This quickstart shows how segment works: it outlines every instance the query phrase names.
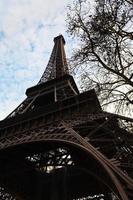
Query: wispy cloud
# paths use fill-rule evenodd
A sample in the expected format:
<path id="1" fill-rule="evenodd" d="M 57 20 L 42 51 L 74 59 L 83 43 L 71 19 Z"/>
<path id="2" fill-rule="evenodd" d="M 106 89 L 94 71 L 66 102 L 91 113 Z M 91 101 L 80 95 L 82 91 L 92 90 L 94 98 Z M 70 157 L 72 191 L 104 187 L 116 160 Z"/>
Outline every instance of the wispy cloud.
<path id="1" fill-rule="evenodd" d="M 58 0 L 47 1 L 41 0 L 1 0 L 0 3 L 0 118 L 3 118 L 9 113 L 25 98 L 24 94 L 26 89 L 31 86 L 37 83 L 43 72 L 48 61 L 48 60 L 53 44 L 52 38 L 61 33 L 67 37 L 65 31 L 65 14 L 66 6 L 71 0 L 67 1 L 67 0 L 62 1 Z"/>

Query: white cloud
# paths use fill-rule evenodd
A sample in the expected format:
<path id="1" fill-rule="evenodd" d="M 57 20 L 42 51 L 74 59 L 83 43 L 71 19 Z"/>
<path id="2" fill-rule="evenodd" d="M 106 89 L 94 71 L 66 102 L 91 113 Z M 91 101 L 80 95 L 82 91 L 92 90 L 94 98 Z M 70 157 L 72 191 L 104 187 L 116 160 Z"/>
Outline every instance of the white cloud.
<path id="1" fill-rule="evenodd" d="M 43 72 L 48 61 L 53 45 L 53 37 L 57 36 L 60 33 L 66 35 L 65 30 L 65 6 L 72 0 L 66 1 L 54 0 L 50 1 L 38 0 L 1 0 L 0 3 L 0 92 L 0 117 L 1 119 L 14 109 L 24 98 L 24 94 L 26 89 L 31 86 L 37 83 Z"/>

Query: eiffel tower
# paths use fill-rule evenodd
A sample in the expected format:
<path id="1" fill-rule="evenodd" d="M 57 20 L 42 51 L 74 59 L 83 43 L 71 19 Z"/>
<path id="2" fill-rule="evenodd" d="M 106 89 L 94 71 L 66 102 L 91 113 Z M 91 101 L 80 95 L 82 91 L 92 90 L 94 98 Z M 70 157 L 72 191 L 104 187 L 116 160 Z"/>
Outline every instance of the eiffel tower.
<path id="1" fill-rule="evenodd" d="M 103 111 L 98 100 L 95 90 L 90 90 L 86 92 L 80 93 L 73 78 L 69 73 L 64 47 L 65 41 L 62 34 L 54 38 L 54 46 L 47 66 L 38 84 L 26 90 L 27 98 L 8 116 L 4 120 L 0 122 L 0 200 L 89 200 L 133 200 L 133 136 L 132 129 L 133 119 L 127 118 L 119 115 L 113 114 Z"/>

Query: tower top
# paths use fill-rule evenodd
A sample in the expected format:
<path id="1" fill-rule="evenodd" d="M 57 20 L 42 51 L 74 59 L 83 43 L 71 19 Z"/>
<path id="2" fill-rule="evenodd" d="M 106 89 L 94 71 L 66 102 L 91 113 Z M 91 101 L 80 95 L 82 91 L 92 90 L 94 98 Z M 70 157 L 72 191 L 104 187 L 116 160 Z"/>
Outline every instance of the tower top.
<path id="1" fill-rule="evenodd" d="M 64 46 L 65 44 L 65 40 L 63 36 L 61 35 L 60 35 L 54 38 L 54 45 L 49 61 L 43 74 L 38 84 L 40 84 L 44 82 L 48 81 L 52 79 L 59 78 L 67 74 L 69 74 L 69 73 L 66 57 Z"/>
<path id="2" fill-rule="evenodd" d="M 63 44 L 65 44 L 65 40 L 63 36 L 61 34 L 56 37 L 54 37 L 54 42 L 58 42 L 56 41 L 61 40 L 63 41 Z"/>

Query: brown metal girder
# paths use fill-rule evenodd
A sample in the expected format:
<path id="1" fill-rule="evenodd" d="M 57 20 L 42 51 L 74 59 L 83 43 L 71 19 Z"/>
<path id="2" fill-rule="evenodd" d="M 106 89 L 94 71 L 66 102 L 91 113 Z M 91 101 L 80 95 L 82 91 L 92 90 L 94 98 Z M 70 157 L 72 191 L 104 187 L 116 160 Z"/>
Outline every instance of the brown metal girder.
<path id="1" fill-rule="evenodd" d="M 128 183 L 131 188 L 133 185 L 133 181 L 127 176 L 117 167 L 112 163 L 104 156 L 97 150 L 91 145 L 87 142 L 72 129 L 66 126 L 63 121 L 63 126 L 68 132 L 69 130 L 69 134 L 53 134 L 47 134 L 43 136 L 48 136 L 46 137 L 39 138 L 38 136 L 33 139 L 33 137 L 30 141 L 29 138 L 25 138 L 22 143 L 21 138 L 17 144 L 20 144 L 38 141 L 58 141 L 67 143 L 78 146 L 81 148 L 86 150 L 89 154 L 93 154 L 93 155 L 102 165 L 110 175 L 110 176 L 115 183 L 120 194 L 122 191 L 123 196 L 122 196 L 122 200 L 126 200 L 128 199 L 121 185 L 117 179 L 112 171 L 112 170 L 117 174 L 125 181 Z M 64 139 L 65 135 L 66 135 L 66 138 L 67 139 Z M 16 145 L 14 142 L 13 146 Z M 28 140 L 28 141 L 25 140 L 29 139 Z M 123 197 L 124 196 L 124 199 Z"/>

